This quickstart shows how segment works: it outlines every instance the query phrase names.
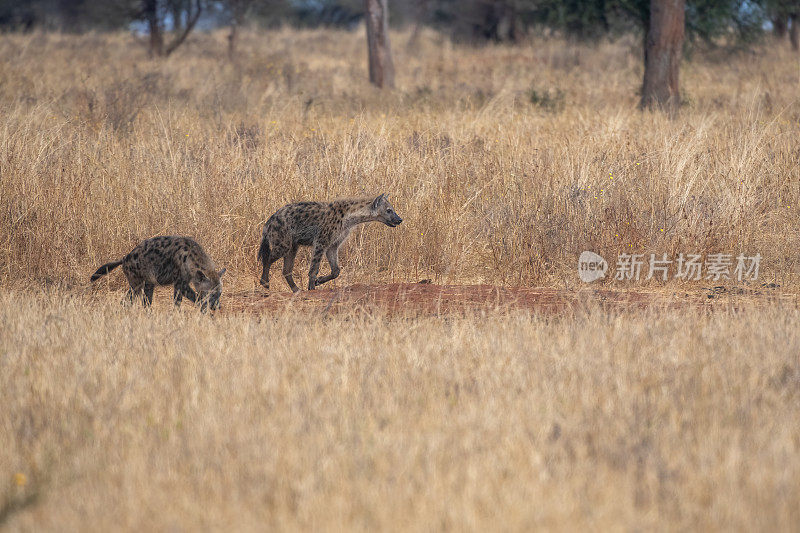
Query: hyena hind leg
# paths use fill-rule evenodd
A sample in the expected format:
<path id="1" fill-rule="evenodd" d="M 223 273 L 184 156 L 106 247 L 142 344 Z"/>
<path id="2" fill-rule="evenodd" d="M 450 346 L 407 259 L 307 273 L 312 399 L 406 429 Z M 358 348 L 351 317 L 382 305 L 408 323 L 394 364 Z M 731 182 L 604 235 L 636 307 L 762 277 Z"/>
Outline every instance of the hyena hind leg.
<path id="1" fill-rule="evenodd" d="M 300 290 L 293 278 L 293 270 L 295 259 L 298 249 L 298 245 L 295 244 L 283 257 L 283 268 L 282 272 L 287 283 L 294 294 Z"/>
<path id="2" fill-rule="evenodd" d="M 153 294 L 155 286 L 156 285 L 148 283 L 144 285 L 143 294 L 144 292 L 143 305 L 144 307 L 148 307 L 152 304 Z"/>
<path id="3" fill-rule="evenodd" d="M 134 279 L 132 282 L 129 278 L 129 286 L 130 286 L 123 299 L 123 305 L 128 306 L 132 306 L 136 298 L 141 294 L 144 287 L 144 282 L 137 279 Z"/>
<path id="4" fill-rule="evenodd" d="M 273 263 L 277 261 L 281 256 L 270 256 L 269 258 L 263 261 L 263 269 L 262 274 L 260 279 L 260 283 L 265 289 L 269 289 L 269 271 Z"/>
<path id="5" fill-rule="evenodd" d="M 133 288 L 129 288 L 126 292 L 123 298 L 122 303 L 125 307 L 129 307 L 133 305 L 135 299 L 137 294 L 138 294 L 138 290 L 135 291 Z"/>

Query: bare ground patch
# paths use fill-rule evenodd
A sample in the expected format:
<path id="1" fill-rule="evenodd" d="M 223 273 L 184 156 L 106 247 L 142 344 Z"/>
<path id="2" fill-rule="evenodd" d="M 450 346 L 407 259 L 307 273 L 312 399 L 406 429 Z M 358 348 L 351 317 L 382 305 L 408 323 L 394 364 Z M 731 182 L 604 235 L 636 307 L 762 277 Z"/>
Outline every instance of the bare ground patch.
<path id="1" fill-rule="evenodd" d="M 340 312 L 358 310 L 424 316 L 447 314 L 464 314 L 477 312 L 521 310 L 549 314 L 565 314 L 582 309 L 595 308 L 612 311 L 684 309 L 705 310 L 767 307 L 779 303 L 797 305 L 797 295 L 779 292 L 776 288 L 749 289 L 720 286 L 716 287 L 668 290 L 624 290 L 600 288 L 588 288 L 573 290 L 548 288 L 502 287 L 491 285 L 439 285 L 427 283 L 394 283 L 390 284 L 354 284 L 346 287 L 302 291 L 295 294 L 288 291 L 239 290 L 225 295 L 223 313 L 249 312 L 259 314 L 291 309 L 316 313 Z"/>

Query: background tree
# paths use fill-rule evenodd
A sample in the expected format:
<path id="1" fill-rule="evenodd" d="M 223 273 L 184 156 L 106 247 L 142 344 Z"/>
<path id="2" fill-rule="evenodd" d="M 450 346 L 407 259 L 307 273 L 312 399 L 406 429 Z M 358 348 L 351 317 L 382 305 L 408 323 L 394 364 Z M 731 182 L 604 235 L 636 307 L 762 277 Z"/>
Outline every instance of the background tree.
<path id="1" fill-rule="evenodd" d="M 94 0 L 0 0 L 0 29 L 26 31 L 34 28 L 53 29 L 64 32 L 82 32 L 92 30 L 113 30 L 123 28 L 131 22 L 140 8 L 141 0 L 105 0 L 101 2 Z"/>
<path id="2" fill-rule="evenodd" d="M 768 17 L 772 24 L 774 35 L 781 40 L 788 32 L 792 48 L 796 51 L 800 50 L 800 14 L 800 0 L 765 0 L 765 9 Z"/>
<path id="3" fill-rule="evenodd" d="M 430 0 L 412 0 L 406 5 L 410 8 L 408 14 L 413 21 L 413 29 L 408 41 L 407 45 L 410 50 L 415 50 L 419 43 L 422 27 L 427 21 L 426 15 L 430 8 Z"/>
<path id="4" fill-rule="evenodd" d="M 779 16 L 775 16 L 771 18 L 774 34 L 779 40 L 785 37 L 787 33 L 788 21 L 788 17 Z"/>
<path id="5" fill-rule="evenodd" d="M 685 0 L 651 0 L 649 15 L 650 19 L 645 39 L 644 62 L 645 66 L 641 102 L 641 108 L 660 108 L 675 112 L 680 105 L 679 72 L 685 29 Z"/>
<path id="6" fill-rule="evenodd" d="M 368 50 L 369 76 L 370 82 L 380 88 L 394 88 L 394 67 L 391 54 L 388 31 L 388 0 L 365 0 L 365 15 Z"/>
<path id="7" fill-rule="evenodd" d="M 178 48 L 185 40 L 188 35 L 195 27 L 203 11 L 203 3 L 199 0 L 142 0 L 141 16 L 146 21 L 149 34 L 149 52 L 151 56 L 168 56 Z M 165 19 L 169 17 L 173 30 L 173 38 L 165 47 L 164 34 Z"/>
<path id="8" fill-rule="evenodd" d="M 229 12 L 230 20 L 230 31 L 228 37 L 228 53 L 230 58 L 234 57 L 238 35 L 240 27 L 244 24 L 245 18 L 252 9 L 256 0 L 226 0 L 226 6 Z"/>

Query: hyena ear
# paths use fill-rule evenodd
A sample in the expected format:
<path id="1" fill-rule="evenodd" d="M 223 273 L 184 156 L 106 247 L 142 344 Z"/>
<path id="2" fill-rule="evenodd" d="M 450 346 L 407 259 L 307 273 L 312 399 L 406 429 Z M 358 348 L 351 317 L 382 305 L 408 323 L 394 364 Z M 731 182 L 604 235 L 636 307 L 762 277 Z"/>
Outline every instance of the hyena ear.
<path id="1" fill-rule="evenodd" d="M 381 204 L 381 203 L 385 201 L 386 199 L 386 194 L 382 194 L 376 198 L 373 202 L 371 208 L 376 211 Z"/>
<path id="2" fill-rule="evenodd" d="M 226 269 L 227 268 L 223 268 L 219 271 L 218 276 L 221 277 L 224 273 L 225 275 Z"/>

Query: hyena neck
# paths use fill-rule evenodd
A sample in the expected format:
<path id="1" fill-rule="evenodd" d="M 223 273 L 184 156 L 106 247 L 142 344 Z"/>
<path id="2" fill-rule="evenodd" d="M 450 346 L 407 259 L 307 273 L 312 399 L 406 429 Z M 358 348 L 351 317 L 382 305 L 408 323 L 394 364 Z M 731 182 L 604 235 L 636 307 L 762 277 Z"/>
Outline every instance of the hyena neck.
<path id="1" fill-rule="evenodd" d="M 343 229 L 346 230 L 352 229 L 354 226 L 376 220 L 375 216 L 371 211 L 370 207 L 372 202 L 375 199 L 366 198 L 366 199 L 347 200 L 345 207 L 345 213 L 343 221 Z"/>

